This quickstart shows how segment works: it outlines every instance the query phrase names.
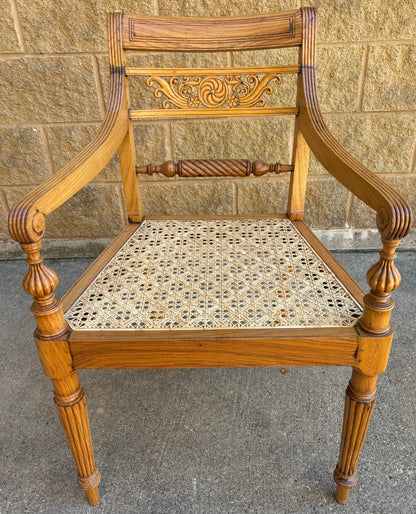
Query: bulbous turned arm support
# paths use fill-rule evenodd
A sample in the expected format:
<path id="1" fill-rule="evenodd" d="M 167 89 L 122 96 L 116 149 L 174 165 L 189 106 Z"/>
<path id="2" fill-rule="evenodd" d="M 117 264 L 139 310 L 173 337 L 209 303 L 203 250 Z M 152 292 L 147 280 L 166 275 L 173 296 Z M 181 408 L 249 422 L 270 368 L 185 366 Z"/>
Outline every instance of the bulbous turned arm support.
<path id="1" fill-rule="evenodd" d="M 55 296 L 54 292 L 58 284 L 57 274 L 43 263 L 43 258 L 40 253 L 41 247 L 41 239 L 45 231 L 45 216 L 35 207 L 31 206 L 26 197 L 14 206 L 9 216 L 9 230 L 13 238 L 20 243 L 22 250 L 28 255 L 26 260 L 29 265 L 29 269 L 23 279 L 23 285 L 26 292 L 34 297 L 34 301 L 31 308 L 37 324 L 35 336 L 41 339 L 57 339 L 63 336 L 68 330 L 68 326 L 63 316 L 61 300 Z"/>
<path id="2" fill-rule="evenodd" d="M 20 243 L 22 248 L 28 255 L 29 270 L 23 281 L 25 290 L 34 297 L 32 309 L 38 325 L 36 336 L 47 339 L 54 338 L 64 333 L 68 328 L 63 316 L 60 300 L 55 297 L 54 293 L 58 280 L 55 273 L 44 265 L 40 253 L 41 239 L 45 231 L 45 216 L 64 203 L 97 175 L 110 160 L 119 147 L 127 132 L 129 124 L 124 72 L 124 56 L 122 51 L 121 34 L 122 17 L 120 13 L 115 13 L 110 16 L 110 51 L 111 77 L 110 96 L 106 115 L 95 137 L 80 153 L 58 172 L 19 201 L 12 209 L 9 216 L 9 230 L 13 239 Z"/>
<path id="3" fill-rule="evenodd" d="M 376 335 L 382 335 L 390 332 L 390 315 L 394 306 L 394 302 L 391 297 L 391 292 L 397 289 L 401 281 L 401 277 L 399 272 L 395 265 L 394 261 L 397 256 L 396 249 L 400 243 L 401 239 L 386 238 L 382 235 L 386 232 L 386 227 L 391 227 L 392 223 L 388 216 L 392 215 L 384 209 L 380 209 L 377 213 L 376 222 L 382 237 L 383 248 L 380 252 L 380 257 L 379 261 L 371 266 L 367 272 L 366 276 L 367 282 L 370 287 L 370 291 L 364 298 L 364 307 L 363 314 L 359 323 L 359 327 L 368 333 Z M 413 217 L 409 206 L 405 211 L 401 210 L 402 216 L 402 232 L 405 236 L 408 230 L 406 226 Z"/>
<path id="4" fill-rule="evenodd" d="M 45 231 L 45 216 L 35 207 L 31 203 L 29 195 L 15 205 L 9 214 L 9 230 L 12 237 L 20 243 L 22 250 L 28 255 L 26 260 L 29 265 L 29 269 L 23 279 L 23 285 L 26 292 L 34 297 L 34 301 L 31 308 L 37 324 L 35 336 L 41 339 L 59 339 L 68 331 L 68 326 L 63 316 L 61 300 L 55 296 L 54 292 L 58 284 L 57 274 L 43 263 L 43 258 L 40 253 L 41 247 L 41 239 Z"/>
<path id="5" fill-rule="evenodd" d="M 364 307 L 363 314 L 359 323 L 360 328 L 371 334 L 380 335 L 387 334 L 390 330 L 390 325 L 389 323 L 391 311 L 394 307 L 394 303 L 391 297 L 391 292 L 395 290 L 399 286 L 401 279 L 400 273 L 395 266 L 394 261 L 397 255 L 395 252 L 396 247 L 400 244 L 400 240 L 390 240 L 382 239 L 383 244 L 383 248 L 380 252 L 380 257 L 379 261 L 371 266 L 366 274 L 367 282 L 371 288 L 369 293 L 364 298 Z"/>
<path id="6" fill-rule="evenodd" d="M 401 279 L 400 273 L 395 266 L 394 261 L 397 255 L 394 250 L 401 241 L 393 241 L 383 240 L 383 249 L 380 253 L 380 260 L 369 268 L 366 275 L 369 286 L 374 294 L 383 295 L 389 294 L 399 286 Z"/>
<path id="7" fill-rule="evenodd" d="M 58 284 L 58 277 L 54 271 L 44 265 L 43 258 L 40 253 L 41 245 L 41 241 L 33 243 L 25 243 L 21 244 L 22 248 L 28 255 L 27 260 L 30 268 L 23 279 L 23 285 L 26 292 L 33 296 L 34 300 L 31 309 L 35 317 L 37 325 L 35 336 L 41 339 L 57 339 L 63 336 L 68 330 L 68 326 L 63 315 L 61 300 L 55 296 L 54 292 Z"/>

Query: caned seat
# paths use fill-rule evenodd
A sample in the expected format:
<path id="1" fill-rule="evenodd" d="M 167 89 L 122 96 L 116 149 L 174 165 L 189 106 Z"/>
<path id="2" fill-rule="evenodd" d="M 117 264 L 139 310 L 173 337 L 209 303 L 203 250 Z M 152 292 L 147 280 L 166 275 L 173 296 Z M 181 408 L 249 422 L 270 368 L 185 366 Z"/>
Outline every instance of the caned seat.
<path id="1" fill-rule="evenodd" d="M 32 308 L 37 324 L 35 339 L 44 371 L 53 380 L 55 404 L 77 467 L 79 486 L 86 491 L 90 504 L 98 504 L 100 475 L 95 464 L 84 392 L 78 380 L 77 369 L 290 366 L 350 366 L 354 369 L 347 390 L 339 459 L 334 474 L 337 501 L 344 504 L 356 480 L 356 465 L 374 405 L 377 376 L 386 369 L 393 331 L 389 321 L 393 302 L 389 293 L 398 287 L 401 278 L 394 264 L 396 246 L 409 230 L 412 220 L 411 210 L 401 196 L 348 153 L 329 132 L 319 108 L 316 87 L 316 10 L 306 8 L 267 15 L 227 18 L 168 18 L 114 13 L 109 16 L 109 37 L 111 90 L 106 117 L 95 138 L 69 164 L 13 207 L 9 220 L 10 233 L 28 255 L 29 270 L 22 283 L 34 299 Z M 293 153 L 289 163 L 226 159 L 220 155 L 214 160 L 198 159 L 152 163 L 137 162 L 132 120 L 153 118 L 172 119 L 222 118 L 232 116 L 294 116 Z M 54 295 L 58 277 L 44 265 L 40 251 L 46 216 L 70 198 L 99 173 L 118 150 L 129 224 L 60 300 Z M 310 150 L 334 177 L 375 211 L 382 242 L 379 261 L 367 271 L 370 290 L 366 295 L 303 222 L 308 164 Z M 171 177 L 243 177 L 285 173 L 290 175 L 288 203 L 285 212 L 265 215 L 189 216 L 145 216 L 137 176 L 156 173 Z M 285 47 L 298 48 L 300 58 L 293 64 L 261 67 L 187 68 L 136 68 L 128 65 L 127 51 L 188 52 L 223 52 L 263 50 Z M 296 75 L 297 99 L 291 106 L 269 101 L 286 75 Z M 129 95 L 128 83 L 137 79 L 150 100 L 142 96 L 140 110 Z"/>
<path id="2" fill-rule="evenodd" d="M 275 217 L 251 219 L 191 219 L 168 220 L 146 219 L 128 238 L 86 289 L 65 312 L 65 317 L 72 330 L 199 329 L 337 327 L 353 327 L 363 311 L 359 302 L 336 276 L 337 265 L 334 272 L 316 252 L 297 226 L 303 223 Z"/>

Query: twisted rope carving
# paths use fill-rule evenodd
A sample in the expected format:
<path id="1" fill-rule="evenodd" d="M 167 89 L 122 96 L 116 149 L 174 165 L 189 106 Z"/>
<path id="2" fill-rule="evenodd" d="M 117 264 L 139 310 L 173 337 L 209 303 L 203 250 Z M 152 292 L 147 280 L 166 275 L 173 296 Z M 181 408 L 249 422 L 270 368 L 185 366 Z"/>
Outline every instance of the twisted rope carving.
<path id="1" fill-rule="evenodd" d="M 293 166 L 279 163 L 269 164 L 259 160 L 253 162 L 246 160 L 228 159 L 230 160 L 185 160 L 176 162 L 172 161 L 167 161 L 160 165 L 149 164 L 146 166 L 136 166 L 136 174 L 149 174 L 160 173 L 168 177 L 172 177 L 178 175 L 181 177 L 192 177 L 203 176 L 207 177 L 226 176 L 248 176 L 252 174 L 256 176 L 260 176 L 269 172 L 278 174 L 284 172 L 289 172 L 293 171 Z"/>

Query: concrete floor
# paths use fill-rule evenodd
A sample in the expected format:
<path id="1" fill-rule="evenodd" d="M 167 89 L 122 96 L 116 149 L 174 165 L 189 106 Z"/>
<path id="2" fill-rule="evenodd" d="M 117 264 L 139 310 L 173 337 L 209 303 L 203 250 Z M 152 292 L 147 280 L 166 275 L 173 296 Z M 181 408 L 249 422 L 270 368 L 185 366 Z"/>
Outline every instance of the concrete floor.
<path id="1" fill-rule="evenodd" d="M 337 459 L 345 389 L 350 373 L 349 368 L 291 368 L 287 374 L 277 368 L 253 369 L 98 371 L 80 372 L 81 381 L 86 391 L 96 459 L 103 477 L 100 488 L 102 499 L 100 507 L 89 507 L 83 492 L 77 488 L 74 465 L 53 405 L 49 380 L 43 374 L 32 339 L 34 324 L 29 308 L 31 301 L 19 284 L 28 266 L 23 262 L 0 262 L 0 286 L 1 306 L 0 325 L 2 358 L 0 364 L 1 429 L 0 513 L 7 513 L 230 513 L 415 513 L 416 443 L 416 375 L 415 324 L 416 253 L 402 252 L 396 261 L 405 281 L 394 295 L 397 306 L 393 315 L 396 335 L 387 372 L 379 378 L 378 399 L 359 464 L 359 481 L 346 506 L 335 504 L 332 472 Z M 363 286 L 365 271 L 377 258 L 376 254 L 343 253 L 337 257 Z M 59 274 L 61 294 L 90 262 L 85 260 L 60 260 L 49 263 Z"/>

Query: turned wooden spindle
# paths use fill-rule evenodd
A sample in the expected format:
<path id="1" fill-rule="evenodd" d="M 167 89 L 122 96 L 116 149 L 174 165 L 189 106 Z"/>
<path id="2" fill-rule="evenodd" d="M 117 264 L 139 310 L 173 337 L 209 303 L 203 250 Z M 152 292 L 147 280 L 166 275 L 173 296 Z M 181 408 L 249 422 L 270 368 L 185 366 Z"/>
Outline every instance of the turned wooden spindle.
<path id="1" fill-rule="evenodd" d="M 54 271 L 47 267 L 43 263 L 43 258 L 40 253 L 41 245 L 41 240 L 33 243 L 25 243 L 21 244 L 22 249 L 28 256 L 26 260 L 29 265 L 29 269 L 23 280 L 23 285 L 26 292 L 34 297 L 34 301 L 31 308 L 37 322 L 36 336 L 44 338 L 53 339 L 59 337 L 68 330 L 68 326 L 63 316 L 61 300 L 55 296 L 54 292 L 58 284 L 58 278 Z"/>
<path id="2" fill-rule="evenodd" d="M 395 307 L 390 293 L 398 287 L 401 279 L 400 274 L 395 266 L 394 261 L 397 255 L 395 251 L 401 240 L 389 240 L 383 239 L 383 249 L 380 253 L 380 260 L 368 269 L 366 277 L 371 290 L 364 298 L 364 309 L 362 317 L 359 324 L 361 328 L 367 332 L 374 334 L 380 334 L 387 333 L 390 328 L 389 322 L 391 311 Z"/>
<path id="3" fill-rule="evenodd" d="M 252 162 L 248 160 L 226 159 L 222 160 L 182 160 L 177 162 L 171 161 L 167 161 L 159 165 L 149 164 L 145 166 L 136 166 L 136 174 L 150 174 L 159 173 L 169 177 L 177 175 L 181 177 L 192 177 L 203 176 L 207 177 L 228 176 L 248 176 L 252 174 L 256 176 L 261 176 L 267 173 L 272 173 L 279 174 L 283 172 L 289 172 L 293 171 L 293 166 L 279 163 L 269 164 L 259 160 Z"/>

